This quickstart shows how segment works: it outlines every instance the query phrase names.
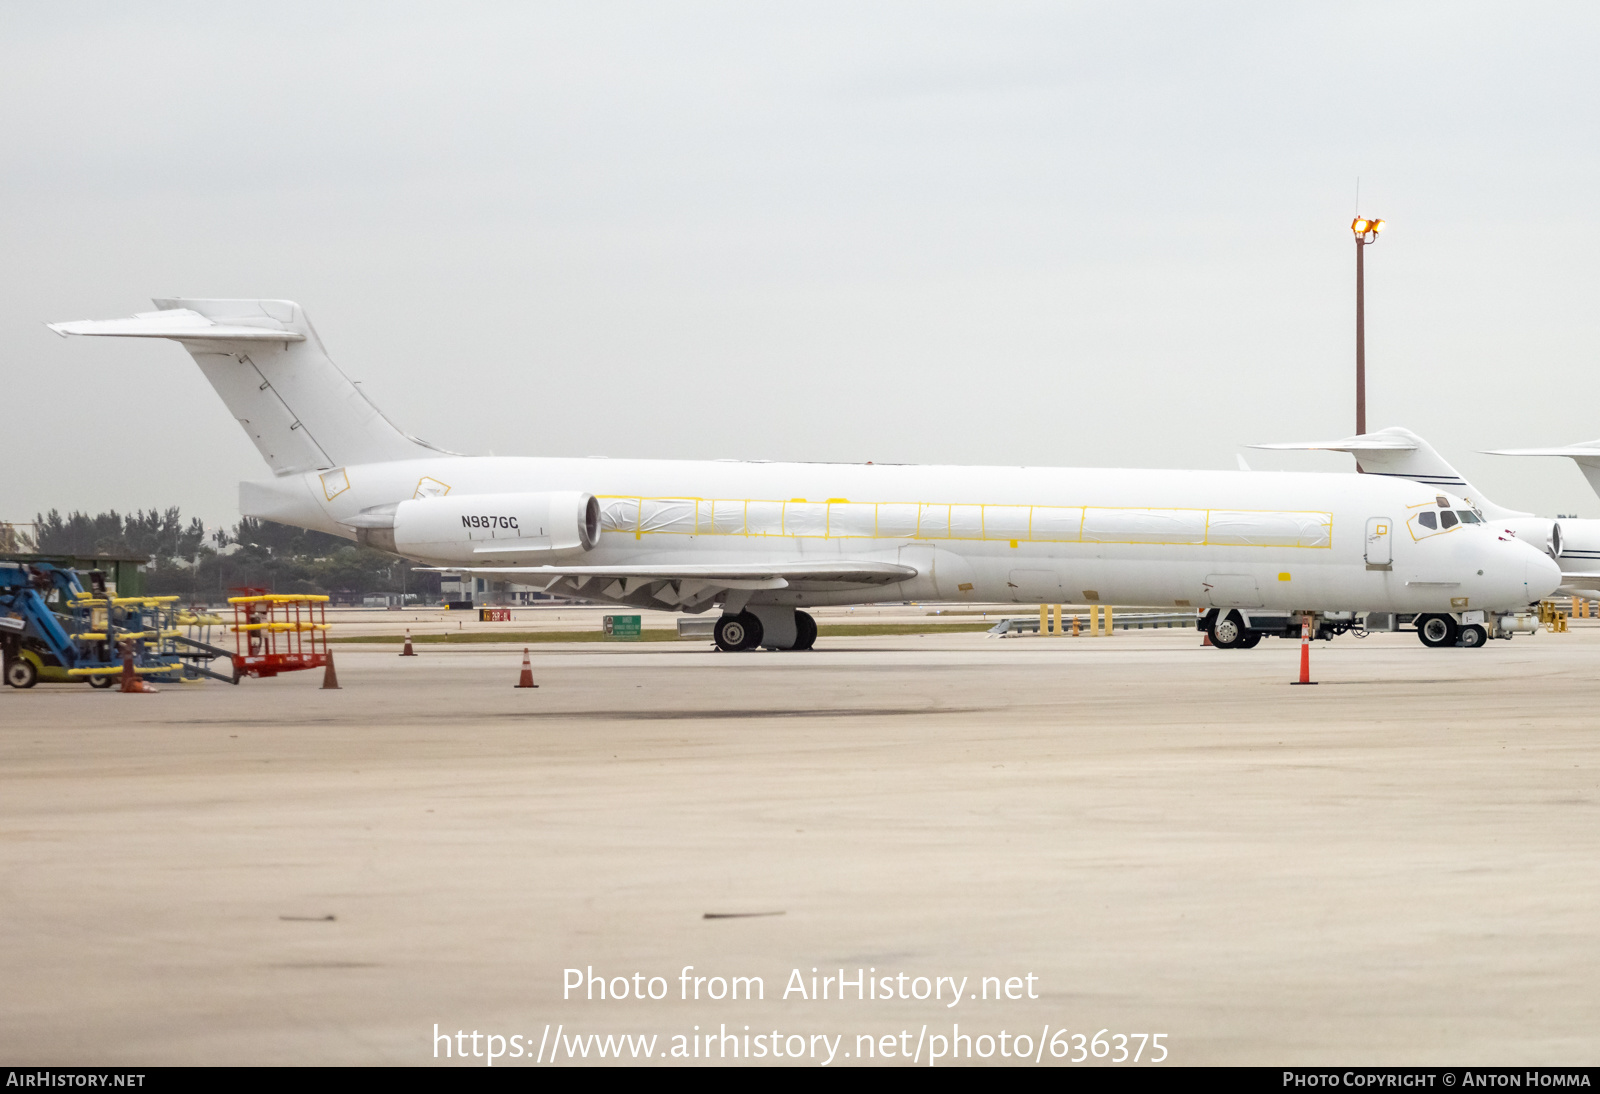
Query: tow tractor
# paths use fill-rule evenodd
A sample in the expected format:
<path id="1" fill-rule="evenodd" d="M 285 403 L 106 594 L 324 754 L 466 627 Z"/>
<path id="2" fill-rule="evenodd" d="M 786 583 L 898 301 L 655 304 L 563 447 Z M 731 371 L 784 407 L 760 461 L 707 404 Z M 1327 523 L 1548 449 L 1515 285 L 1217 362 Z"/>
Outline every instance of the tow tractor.
<path id="1" fill-rule="evenodd" d="M 0 658 L 6 685 L 29 689 L 42 679 L 57 682 L 86 682 L 93 688 L 106 688 L 122 679 L 125 690 L 140 690 L 139 682 L 147 679 L 170 682 L 206 677 L 234 684 L 239 680 L 232 652 L 195 637 L 210 620 L 176 608 L 177 596 L 121 597 L 111 594 L 102 571 L 88 571 L 90 588 L 85 591 L 77 572 L 48 563 L 0 562 Z M 227 659 L 229 672 L 224 674 L 208 667 L 217 658 Z"/>
<path id="2" fill-rule="evenodd" d="M 1557 612 L 1550 601 L 1523 612 L 1458 611 L 1450 613 L 1314 612 L 1311 637 L 1323 641 L 1351 631 L 1360 637 L 1377 632 L 1414 631 L 1425 646 L 1480 648 L 1491 638 L 1509 639 L 1517 633 L 1533 634 L 1542 626 L 1551 631 L 1566 630 L 1564 613 Z M 1255 647 L 1265 636 L 1300 640 L 1302 614 L 1281 611 L 1223 608 L 1206 611 L 1197 618 L 1197 629 L 1207 632 L 1213 645 L 1226 649 Z"/>

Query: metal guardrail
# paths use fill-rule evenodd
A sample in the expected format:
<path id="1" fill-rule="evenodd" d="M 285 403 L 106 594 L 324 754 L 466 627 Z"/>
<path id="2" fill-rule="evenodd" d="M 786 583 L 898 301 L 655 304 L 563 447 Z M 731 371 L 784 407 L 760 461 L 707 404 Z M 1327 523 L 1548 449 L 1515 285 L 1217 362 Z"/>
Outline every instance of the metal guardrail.
<path id="1" fill-rule="evenodd" d="M 1194 628 L 1198 617 L 1196 612 L 1174 612 L 1170 613 L 1114 613 L 1112 621 L 1113 629 L 1126 630 L 1179 628 Z M 1041 620 L 1036 616 L 1002 619 L 985 634 L 992 637 L 1001 637 L 1026 633 L 1039 633 Z M 1089 617 L 1063 614 L 1061 621 L 1064 628 L 1069 634 L 1075 619 L 1084 635 L 1089 635 Z"/>

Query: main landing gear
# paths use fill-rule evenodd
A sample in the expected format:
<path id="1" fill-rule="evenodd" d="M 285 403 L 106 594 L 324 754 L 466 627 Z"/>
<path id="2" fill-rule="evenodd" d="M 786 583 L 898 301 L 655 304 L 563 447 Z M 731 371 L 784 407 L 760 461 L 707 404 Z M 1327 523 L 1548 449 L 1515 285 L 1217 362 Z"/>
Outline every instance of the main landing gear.
<path id="1" fill-rule="evenodd" d="M 735 614 L 724 614 L 716 623 L 713 634 L 716 647 L 723 652 L 738 652 L 760 647 L 785 650 L 810 650 L 817 638 L 817 624 L 806 611 L 764 608 L 754 610 L 749 609 Z"/>

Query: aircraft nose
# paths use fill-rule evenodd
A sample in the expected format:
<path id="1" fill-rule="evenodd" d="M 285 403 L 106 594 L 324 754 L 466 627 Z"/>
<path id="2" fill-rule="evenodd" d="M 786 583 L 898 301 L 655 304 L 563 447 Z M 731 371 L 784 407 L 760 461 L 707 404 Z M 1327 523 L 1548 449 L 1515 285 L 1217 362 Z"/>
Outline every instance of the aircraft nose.
<path id="1" fill-rule="evenodd" d="M 1562 572 L 1558 564 L 1546 554 L 1529 546 L 1526 562 L 1526 580 L 1528 592 L 1531 599 L 1543 599 L 1553 594 L 1562 583 Z"/>

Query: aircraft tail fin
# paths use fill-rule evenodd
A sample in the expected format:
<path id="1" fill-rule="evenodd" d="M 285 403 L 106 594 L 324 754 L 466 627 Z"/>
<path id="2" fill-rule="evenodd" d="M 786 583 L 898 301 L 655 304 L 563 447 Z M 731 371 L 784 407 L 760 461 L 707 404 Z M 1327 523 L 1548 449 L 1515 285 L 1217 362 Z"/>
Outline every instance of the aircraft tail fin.
<path id="1" fill-rule="evenodd" d="M 1574 460 L 1596 494 L 1600 496 L 1600 439 L 1573 445 L 1549 448 L 1518 449 L 1506 450 L 1491 450 L 1488 454 L 1519 456 L 1564 456 Z"/>
<path id="2" fill-rule="evenodd" d="M 282 300 L 223 300 L 166 298 L 153 300 L 159 310 L 121 319 L 50 324 L 50 329 L 62 335 L 163 338 L 182 343 L 233 415 L 241 424 L 275 474 L 281 475 L 361 463 L 388 462 L 448 453 L 399 430 L 330 359 L 300 305 Z"/>
<path id="3" fill-rule="evenodd" d="M 1474 504 L 1488 517 L 1501 518 L 1531 515 L 1498 506 L 1485 497 L 1421 437 L 1402 427 L 1390 428 L 1330 442 L 1305 442 L 1249 445 L 1256 449 L 1335 451 L 1346 452 L 1355 456 L 1358 467 L 1364 473 L 1406 478 L 1455 493 Z"/>

